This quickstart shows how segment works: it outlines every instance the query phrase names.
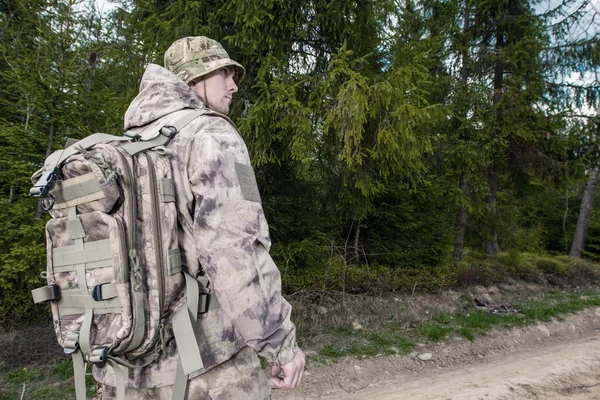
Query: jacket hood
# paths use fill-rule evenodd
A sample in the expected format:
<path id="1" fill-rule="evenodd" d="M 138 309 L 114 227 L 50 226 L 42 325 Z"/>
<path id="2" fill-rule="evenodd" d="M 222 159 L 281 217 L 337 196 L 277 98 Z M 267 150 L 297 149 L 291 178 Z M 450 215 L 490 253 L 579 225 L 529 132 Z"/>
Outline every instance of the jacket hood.
<path id="1" fill-rule="evenodd" d="M 126 130 L 132 129 L 145 126 L 167 115 L 180 110 L 188 108 L 194 109 L 204 107 L 203 102 L 192 89 L 174 74 L 168 70 L 158 65 L 153 64 L 149 64 L 142 78 L 140 85 L 140 90 L 138 94 L 127 109 L 124 120 Z"/>

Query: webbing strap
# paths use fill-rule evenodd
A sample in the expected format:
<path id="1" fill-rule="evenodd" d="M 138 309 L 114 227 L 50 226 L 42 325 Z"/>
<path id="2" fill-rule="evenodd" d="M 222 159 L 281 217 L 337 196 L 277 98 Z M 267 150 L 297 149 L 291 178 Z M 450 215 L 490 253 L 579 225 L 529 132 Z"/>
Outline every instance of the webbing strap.
<path id="1" fill-rule="evenodd" d="M 110 239 L 102 239 L 104 240 L 100 240 L 88 242 L 85 243 L 85 247 L 88 248 L 92 248 L 103 247 L 109 245 L 110 245 Z M 75 246 L 61 246 L 63 247 L 58 247 L 53 249 L 53 252 L 58 253 L 65 253 L 73 251 L 74 247 Z"/>
<path id="2" fill-rule="evenodd" d="M 56 300 L 58 299 L 57 293 L 58 295 L 57 285 L 48 285 L 32 290 L 32 296 L 35 304 L 42 302 Z"/>
<path id="3" fill-rule="evenodd" d="M 207 109 L 199 109 L 195 110 L 192 110 L 174 123 L 164 126 L 159 130 L 168 129 L 170 127 L 174 128 L 174 132 L 170 132 L 170 134 L 160 134 L 150 139 L 142 141 L 131 142 L 124 145 L 122 147 L 127 153 L 133 156 L 138 153 L 152 148 L 158 146 L 164 145 L 168 143 L 174 134 L 180 131 L 193 120 L 201 115 L 206 113 Z"/>
<path id="4" fill-rule="evenodd" d="M 117 285 L 114 283 L 106 283 L 99 286 L 100 298 L 104 301 L 116 298 L 118 296 Z"/>
<path id="5" fill-rule="evenodd" d="M 114 141 L 131 141 L 130 137 L 119 137 L 98 133 L 89 136 L 79 142 L 77 146 L 71 146 L 64 149 L 56 151 L 46 158 L 43 168 L 35 173 L 38 178 L 34 185 L 30 190 L 30 195 L 37 197 L 46 197 L 56 182 L 60 174 L 59 168 L 66 159 L 71 156 L 80 152 L 82 148 L 88 149 L 96 144 Z M 67 207 L 64 203 L 61 207 Z"/>
<path id="6" fill-rule="evenodd" d="M 169 275 L 174 275 L 182 271 L 182 263 L 181 256 L 179 248 L 169 249 L 167 256 L 167 270 Z"/>
<path id="7" fill-rule="evenodd" d="M 81 222 L 80 219 L 77 218 L 73 220 L 66 221 L 66 229 L 71 239 L 77 239 L 84 238 L 85 236 L 85 231 Z"/>
<path id="8" fill-rule="evenodd" d="M 176 312 L 173 318 L 173 330 L 179 353 L 183 374 L 188 375 L 204 367 L 200 354 L 200 350 L 194 329 L 196 325 L 198 316 L 198 301 L 200 296 L 198 281 L 185 272 L 184 274 L 186 281 L 186 305 Z"/>
<path id="9" fill-rule="evenodd" d="M 120 300 L 117 296 L 116 291 L 116 284 L 107 284 L 101 286 L 103 301 L 96 301 L 89 295 L 82 295 L 79 290 L 62 290 L 59 302 L 58 303 L 58 307 L 74 308 L 105 309 L 105 310 L 110 309 L 117 313 L 121 313 Z"/>
<path id="10" fill-rule="evenodd" d="M 65 148 L 69 147 L 76 143 L 80 141 L 80 139 L 68 138 L 67 139 L 65 144 Z"/>
<path id="11" fill-rule="evenodd" d="M 187 394 L 188 382 L 187 375 L 183 372 L 183 368 L 180 360 L 178 360 L 177 369 L 174 385 L 173 387 L 172 400 L 186 400 Z"/>
<path id="12" fill-rule="evenodd" d="M 159 146 L 164 145 L 172 138 L 161 134 L 156 137 L 146 141 L 140 141 L 132 142 L 128 143 L 122 147 L 126 152 L 132 156 L 136 154 L 152 148 Z"/>
<path id="13" fill-rule="evenodd" d="M 172 179 L 166 178 L 162 178 L 159 182 L 160 188 L 160 192 L 162 197 L 162 201 L 166 203 L 171 202 L 176 202 L 174 184 Z"/>
<path id="14" fill-rule="evenodd" d="M 219 302 L 214 292 L 210 292 L 212 293 L 207 293 L 201 294 L 199 301 L 199 312 L 202 313 L 207 312 L 207 311 L 220 308 Z M 203 289 L 204 293 L 208 291 L 209 284 L 209 280 L 207 276 L 200 276 L 196 278 L 199 283 Z M 206 303 L 208 302 L 208 308 Z"/>
<path id="15" fill-rule="evenodd" d="M 84 319 L 82 322 L 79 338 L 79 343 L 81 351 L 85 353 L 90 353 L 90 340 L 91 326 L 93 318 L 93 309 L 86 309 Z M 87 283 L 85 264 L 85 258 L 82 260 L 77 258 L 74 268 L 77 275 L 77 280 L 79 288 L 78 292 L 81 297 L 90 296 Z M 83 241 L 83 237 L 78 237 L 76 238 L 72 238 L 74 243 L 74 253 L 82 253 L 85 249 L 85 245 Z M 75 206 L 68 208 L 68 220 L 73 221 L 77 220 L 77 211 Z"/>
<path id="16" fill-rule="evenodd" d="M 86 398 L 85 366 L 83 356 L 79 349 L 71 354 L 73 363 L 74 380 L 76 395 L 76 400 L 85 400 Z"/>
<path id="17" fill-rule="evenodd" d="M 113 262 L 112 258 L 110 259 L 101 260 L 93 262 L 86 262 L 85 267 L 86 270 L 91 270 L 99 268 L 108 267 L 112 266 Z M 64 265 L 62 266 L 54 266 L 53 268 L 55 273 L 70 272 L 74 270 L 73 265 Z"/>
<path id="18" fill-rule="evenodd" d="M 91 353 L 90 337 L 91 333 L 91 328 L 93 320 L 94 314 L 94 310 L 90 308 L 86 308 L 83 322 L 81 327 L 79 339 L 79 343 L 81 351 L 87 354 Z"/>
<path id="19" fill-rule="evenodd" d="M 113 368 L 115 379 L 116 396 L 116 400 L 125 400 L 125 377 L 126 369 L 113 360 L 110 356 L 106 363 Z"/>
<path id="20" fill-rule="evenodd" d="M 64 181 L 57 182 L 54 189 L 51 192 L 57 203 L 64 203 L 76 199 L 89 196 L 95 200 L 105 197 L 104 192 L 103 192 L 99 181 L 94 173 L 90 172 Z"/>
<path id="21" fill-rule="evenodd" d="M 66 246 L 62 248 L 53 249 L 53 253 L 52 260 L 53 266 L 58 267 L 79 264 L 84 264 L 107 260 L 112 260 L 112 251 L 109 238 L 101 241 L 85 243 L 82 250 L 77 250 L 76 246 Z M 95 243 L 100 242 L 94 246 L 90 246 L 91 243 Z M 61 249 L 61 252 L 56 250 Z"/>
<path id="22" fill-rule="evenodd" d="M 58 311 L 60 316 L 84 314 L 86 312 L 86 308 L 82 307 L 60 307 Z M 115 307 L 113 308 L 103 308 L 94 310 L 94 315 L 113 314 L 118 314 L 122 312 L 122 309 L 119 307 Z"/>
<path id="23" fill-rule="evenodd" d="M 77 142 L 77 146 L 71 146 L 63 150 L 54 151 L 46 160 L 44 168 L 46 170 L 51 170 L 60 164 L 69 157 L 80 152 L 80 148 L 88 149 L 97 144 L 115 141 L 129 141 L 132 139 L 128 137 L 120 137 L 102 133 L 95 133 Z"/>
<path id="24" fill-rule="evenodd" d="M 152 357 L 150 360 L 143 364 L 139 365 L 135 365 L 126 361 L 119 357 L 109 355 L 108 357 L 109 359 L 125 368 L 134 368 L 132 369 L 139 368 L 143 368 L 155 362 L 155 361 Z"/>

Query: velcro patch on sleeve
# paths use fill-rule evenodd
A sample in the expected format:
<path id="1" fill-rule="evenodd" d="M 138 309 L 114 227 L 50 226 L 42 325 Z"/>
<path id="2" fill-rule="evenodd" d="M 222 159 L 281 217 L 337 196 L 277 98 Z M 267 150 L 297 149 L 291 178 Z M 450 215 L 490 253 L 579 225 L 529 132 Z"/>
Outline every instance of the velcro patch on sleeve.
<path id="1" fill-rule="evenodd" d="M 235 163 L 236 170 L 242 193 L 244 199 L 248 201 L 261 202 L 258 188 L 253 168 L 249 165 L 239 163 Z"/>

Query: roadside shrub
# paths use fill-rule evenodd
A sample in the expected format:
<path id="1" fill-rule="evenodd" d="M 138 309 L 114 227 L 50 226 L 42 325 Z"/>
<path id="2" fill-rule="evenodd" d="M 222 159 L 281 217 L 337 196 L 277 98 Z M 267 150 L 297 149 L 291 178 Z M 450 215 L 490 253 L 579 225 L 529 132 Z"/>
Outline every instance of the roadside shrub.
<path id="1" fill-rule="evenodd" d="M 546 283 L 556 286 L 587 286 L 600 283 L 600 265 L 583 259 L 577 259 L 567 256 L 554 257 L 529 253 L 502 253 L 494 257 L 487 256 L 481 253 L 470 252 L 461 263 L 456 264 L 453 278 L 457 287 L 462 288 L 477 285 L 487 286 L 511 282 L 515 280 L 534 283 Z"/>
<path id="2" fill-rule="evenodd" d="M 354 294 L 383 294 L 395 292 L 407 292 L 419 290 L 435 291 L 452 286 L 452 276 L 450 267 L 441 266 L 427 269 L 419 268 L 392 268 L 378 264 L 351 264 L 346 262 L 343 256 L 335 254 L 309 268 L 299 269 L 291 267 L 281 269 L 283 282 L 287 293 L 294 293 L 300 291 L 326 291 L 344 292 Z"/>
<path id="3" fill-rule="evenodd" d="M 597 264 L 584 259 L 578 259 L 566 256 L 558 257 L 558 259 L 568 264 L 568 268 L 565 279 L 568 285 L 575 286 L 586 286 L 592 284 L 597 285 L 600 281 L 600 265 Z"/>
<path id="4" fill-rule="evenodd" d="M 462 262 L 456 264 L 454 275 L 457 286 L 462 288 L 475 285 L 480 285 L 487 286 L 505 282 L 510 278 L 510 269 L 503 262 L 503 260 L 496 257 L 488 257 L 482 253 L 470 252 Z"/>

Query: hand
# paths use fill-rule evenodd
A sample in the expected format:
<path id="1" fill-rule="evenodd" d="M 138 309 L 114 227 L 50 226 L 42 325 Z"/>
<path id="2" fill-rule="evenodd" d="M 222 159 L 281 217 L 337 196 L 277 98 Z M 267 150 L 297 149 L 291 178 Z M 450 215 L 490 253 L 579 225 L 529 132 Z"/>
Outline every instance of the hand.
<path id="1" fill-rule="evenodd" d="M 302 381 L 305 364 L 305 355 L 299 348 L 290 362 L 282 366 L 273 366 L 272 368 L 271 387 L 281 389 L 291 389 L 297 387 Z"/>

